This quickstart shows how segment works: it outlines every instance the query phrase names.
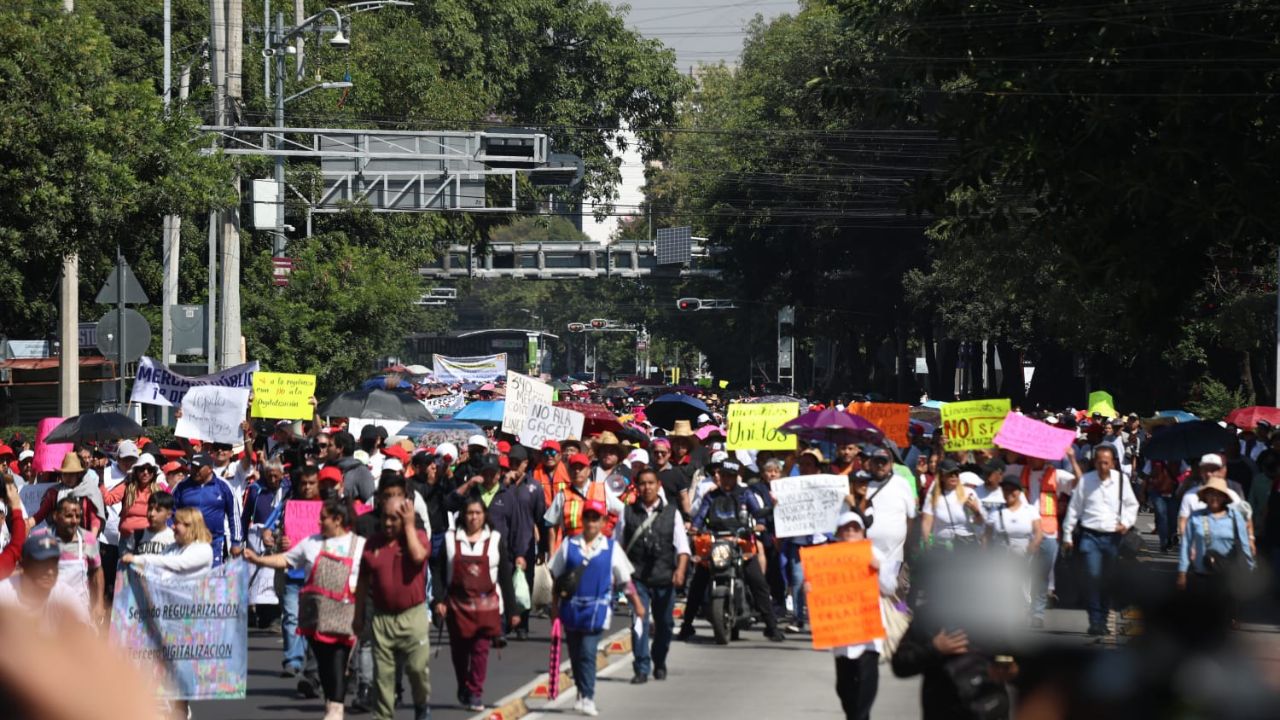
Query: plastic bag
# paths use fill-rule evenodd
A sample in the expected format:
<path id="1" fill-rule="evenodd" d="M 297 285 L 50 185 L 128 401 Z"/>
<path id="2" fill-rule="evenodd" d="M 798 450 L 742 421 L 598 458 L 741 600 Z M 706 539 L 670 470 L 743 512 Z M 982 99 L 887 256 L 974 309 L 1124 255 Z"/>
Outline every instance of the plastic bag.
<path id="1" fill-rule="evenodd" d="M 549 608 L 551 604 L 554 583 L 548 565 L 544 563 L 535 566 L 531 600 L 533 609 Z"/>
<path id="2" fill-rule="evenodd" d="M 513 590 L 515 605 L 520 612 L 528 611 L 532 608 L 531 595 L 527 578 L 523 570 L 516 569 L 513 579 Z"/>

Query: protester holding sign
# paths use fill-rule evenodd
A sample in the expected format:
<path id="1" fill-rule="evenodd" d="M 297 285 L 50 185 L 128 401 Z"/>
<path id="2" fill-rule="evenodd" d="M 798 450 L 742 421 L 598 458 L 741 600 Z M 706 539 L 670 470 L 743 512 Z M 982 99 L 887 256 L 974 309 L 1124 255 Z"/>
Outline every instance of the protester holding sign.
<path id="1" fill-rule="evenodd" d="M 349 502 L 334 497 L 325 502 L 320 515 L 321 532 L 304 540 L 284 553 L 262 556 L 250 550 L 245 553 L 246 560 L 257 565 L 278 569 L 304 569 L 307 573 L 307 580 L 301 591 L 298 632 L 307 638 L 317 661 L 320 679 L 327 705 L 326 720 L 342 720 L 345 711 L 346 669 L 355 638 L 353 626 L 355 592 L 365 540 L 351 531 L 356 513 Z"/>
<path id="2" fill-rule="evenodd" d="M 884 643 L 882 629 L 880 635 L 866 641 L 833 647 L 832 652 L 835 657 L 837 693 L 847 720 L 868 720 L 878 690 L 879 662 Z M 842 512 L 838 519 L 838 526 L 835 537 L 836 543 L 852 543 L 865 541 L 867 521 L 860 512 L 850 509 Z M 868 571 L 873 574 L 879 572 L 883 555 L 871 545 Z M 870 603 L 879 606 L 878 593 L 872 589 Z M 806 580 L 807 591 L 813 592 L 811 581 Z M 815 604 L 822 601 L 823 595 L 819 594 L 815 596 Z M 849 603 L 841 602 L 842 607 L 849 610 Z"/>
<path id="3" fill-rule="evenodd" d="M 287 551 L 304 539 L 321 532 L 319 511 L 322 507 L 319 471 L 314 465 L 307 465 L 295 471 L 292 486 L 292 495 L 279 504 L 265 521 L 261 537 L 265 553 Z M 310 655 L 304 639 L 298 632 L 299 596 L 306 577 L 305 568 L 289 568 L 284 571 L 281 596 L 281 623 L 283 654 L 283 674 L 288 677 L 299 677 L 298 692 L 308 698 L 316 696 L 315 658 Z"/>
<path id="4" fill-rule="evenodd" d="M 209 569 L 213 564 L 212 535 L 204 522 L 203 517 L 199 511 L 190 507 L 180 508 L 175 514 L 173 528 L 174 544 L 161 553 L 125 554 L 120 563 L 159 568 L 182 575 L 194 575 Z"/>

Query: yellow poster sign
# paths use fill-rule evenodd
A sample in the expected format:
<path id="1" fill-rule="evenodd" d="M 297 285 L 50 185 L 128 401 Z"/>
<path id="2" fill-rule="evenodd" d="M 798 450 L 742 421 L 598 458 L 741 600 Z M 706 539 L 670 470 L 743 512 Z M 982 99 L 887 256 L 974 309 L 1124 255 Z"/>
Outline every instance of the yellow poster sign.
<path id="1" fill-rule="evenodd" d="M 941 411 L 945 448 L 949 451 L 960 451 L 994 448 L 994 439 L 1010 410 L 1011 404 L 1010 399 L 988 399 L 949 403 L 943 406 Z"/>
<path id="2" fill-rule="evenodd" d="M 728 405 L 726 450 L 793 450 L 796 445 L 795 438 L 777 430 L 780 426 L 797 417 L 799 413 L 799 403 L 734 403 Z"/>
<path id="3" fill-rule="evenodd" d="M 309 400 L 315 393 L 316 375 L 306 374 L 281 373 L 258 371 L 253 376 L 253 398 L 251 408 L 251 417 L 278 419 L 296 419 L 311 420 L 314 412 Z"/>
<path id="4" fill-rule="evenodd" d="M 1094 412 L 1101 413 L 1104 417 L 1113 418 L 1118 416 L 1117 410 L 1115 409 L 1114 400 L 1110 393 L 1105 391 L 1094 391 L 1089 394 L 1088 399 L 1088 411 L 1091 416 Z"/>

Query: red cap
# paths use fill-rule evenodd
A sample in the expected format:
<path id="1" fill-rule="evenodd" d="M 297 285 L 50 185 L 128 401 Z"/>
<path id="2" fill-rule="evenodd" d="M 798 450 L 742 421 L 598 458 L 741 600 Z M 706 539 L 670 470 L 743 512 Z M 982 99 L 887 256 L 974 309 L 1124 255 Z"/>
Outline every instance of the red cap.
<path id="1" fill-rule="evenodd" d="M 496 445 L 498 453 L 505 455 L 509 453 L 511 449 L 511 444 L 506 441 L 499 441 Z"/>
<path id="2" fill-rule="evenodd" d="M 161 469 L 164 474 L 167 475 L 176 471 L 183 470 L 185 469 L 185 465 L 176 461 L 171 461 L 163 465 Z"/>
<path id="3" fill-rule="evenodd" d="M 553 440 L 547 440 L 542 443 L 541 448 L 543 450 L 553 450 L 557 452 L 561 452 L 561 446 L 559 441 Z"/>
<path id="4" fill-rule="evenodd" d="M 606 516 L 608 513 L 606 504 L 604 502 L 597 500 L 590 500 L 584 504 L 582 511 L 584 515 L 589 512 L 593 512 L 602 517 Z"/>
<path id="5" fill-rule="evenodd" d="M 398 445 L 393 445 L 383 449 L 383 453 L 385 456 L 394 458 L 399 460 L 406 465 L 409 461 L 409 456 L 406 450 L 402 447 Z"/>
<path id="6" fill-rule="evenodd" d="M 162 457 L 173 459 L 177 459 L 185 457 L 186 454 L 184 450 L 173 448 L 161 448 L 160 453 Z"/>
<path id="7" fill-rule="evenodd" d="M 578 465 L 586 466 L 590 464 L 590 459 L 584 454 L 580 453 L 576 453 L 573 455 L 568 457 L 567 462 L 569 466 Z"/>
<path id="8" fill-rule="evenodd" d="M 137 439 L 136 444 L 139 448 L 145 447 L 147 445 L 151 442 L 151 439 L 145 436 L 142 436 Z"/>
<path id="9" fill-rule="evenodd" d="M 508 455 L 500 455 L 498 460 L 498 464 L 500 468 L 505 469 L 510 469 L 510 461 Z"/>
<path id="10" fill-rule="evenodd" d="M 334 466 L 328 466 L 321 469 L 319 473 L 319 479 L 321 483 L 327 482 L 341 483 L 343 479 L 343 475 L 341 470 Z"/>
<path id="11" fill-rule="evenodd" d="M 12 449 L 12 448 L 4 444 L 0 444 L 0 458 L 7 457 L 16 457 L 16 455 Z"/>

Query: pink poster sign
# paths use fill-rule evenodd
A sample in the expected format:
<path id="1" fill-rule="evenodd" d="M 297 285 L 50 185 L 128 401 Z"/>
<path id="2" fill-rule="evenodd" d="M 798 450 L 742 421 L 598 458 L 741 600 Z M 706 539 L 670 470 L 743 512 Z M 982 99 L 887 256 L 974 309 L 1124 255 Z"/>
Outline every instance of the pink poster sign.
<path id="1" fill-rule="evenodd" d="M 316 500 L 291 500 L 286 503 L 284 513 L 284 532 L 290 543 L 290 547 L 294 547 L 301 541 L 320 532 L 320 512 L 324 501 Z"/>
<path id="2" fill-rule="evenodd" d="M 65 443 L 47 444 L 43 440 L 51 431 L 63 422 L 64 418 L 58 417 L 42 418 L 37 425 L 36 440 L 34 447 L 33 469 L 38 473 L 49 472 L 55 472 L 60 469 L 65 454 L 74 450 L 74 443 Z"/>
<path id="3" fill-rule="evenodd" d="M 1045 423 L 1010 411 L 994 440 L 997 446 L 1031 457 L 1049 460 L 1061 459 L 1076 437 L 1073 431 L 1054 427 Z"/>

